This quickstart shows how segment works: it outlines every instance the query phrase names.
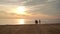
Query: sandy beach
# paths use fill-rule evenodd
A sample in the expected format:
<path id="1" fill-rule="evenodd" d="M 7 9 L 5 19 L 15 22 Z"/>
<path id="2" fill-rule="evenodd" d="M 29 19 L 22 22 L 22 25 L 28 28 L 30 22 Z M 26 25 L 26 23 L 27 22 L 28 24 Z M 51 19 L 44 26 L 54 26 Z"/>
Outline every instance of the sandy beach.
<path id="1" fill-rule="evenodd" d="M 26 24 L 24 25 L 0 25 L 0 34 L 60 34 L 60 24 Z"/>

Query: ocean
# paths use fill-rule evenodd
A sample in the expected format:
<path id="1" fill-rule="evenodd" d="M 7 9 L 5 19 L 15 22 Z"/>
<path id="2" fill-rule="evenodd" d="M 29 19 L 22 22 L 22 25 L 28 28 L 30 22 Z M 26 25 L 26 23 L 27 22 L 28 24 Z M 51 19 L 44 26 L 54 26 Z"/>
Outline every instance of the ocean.
<path id="1" fill-rule="evenodd" d="M 0 25 L 15 25 L 26 24 L 35 24 L 35 19 L 0 19 Z M 60 23 L 60 20 L 50 19 L 49 20 L 45 19 L 40 21 L 42 22 L 39 24 L 51 24 Z M 39 20 L 38 18 L 37 20 Z"/>

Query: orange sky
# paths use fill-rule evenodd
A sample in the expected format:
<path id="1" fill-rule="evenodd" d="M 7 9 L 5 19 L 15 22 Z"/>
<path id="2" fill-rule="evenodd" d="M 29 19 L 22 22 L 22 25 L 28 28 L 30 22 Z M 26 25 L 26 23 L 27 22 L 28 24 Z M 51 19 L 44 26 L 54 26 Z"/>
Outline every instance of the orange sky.
<path id="1" fill-rule="evenodd" d="M 41 19 L 60 19 L 60 1 L 58 0 L 0 0 L 0 18 L 13 18 L 11 19 L 15 18 L 19 18 L 32 19 L 38 19 L 36 18 Z M 20 12 L 16 11 L 17 8 L 21 6 L 25 6 L 27 10 L 26 13 L 28 13 L 24 15 L 18 14 L 16 14 Z"/>

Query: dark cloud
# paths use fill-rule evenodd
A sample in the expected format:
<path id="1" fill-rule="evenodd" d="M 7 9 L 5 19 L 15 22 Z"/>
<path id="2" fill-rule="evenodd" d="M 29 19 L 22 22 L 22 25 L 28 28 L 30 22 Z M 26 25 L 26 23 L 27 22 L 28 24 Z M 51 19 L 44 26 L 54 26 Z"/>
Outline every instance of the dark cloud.
<path id="1" fill-rule="evenodd" d="M 58 10 L 60 11 L 60 0 L 58 0 L 56 4 Z"/>
<path id="2" fill-rule="evenodd" d="M 45 3 L 45 0 L 31 0 L 33 1 L 26 2 L 25 5 L 31 6 L 43 4 Z"/>
<path id="3" fill-rule="evenodd" d="M 60 11 L 58 10 L 59 8 L 57 7 L 60 7 L 59 5 L 60 5 L 59 3 L 58 5 L 56 4 L 60 2 L 56 2 L 59 0 L 55 1 L 46 2 L 41 4 L 31 5 L 36 7 L 34 7 L 32 8 L 36 10 L 30 10 L 34 12 L 32 13 L 40 13 L 47 14 L 52 16 L 56 16 L 56 15 L 60 14 Z M 37 5 L 43 5 L 41 6 L 36 6 Z"/>

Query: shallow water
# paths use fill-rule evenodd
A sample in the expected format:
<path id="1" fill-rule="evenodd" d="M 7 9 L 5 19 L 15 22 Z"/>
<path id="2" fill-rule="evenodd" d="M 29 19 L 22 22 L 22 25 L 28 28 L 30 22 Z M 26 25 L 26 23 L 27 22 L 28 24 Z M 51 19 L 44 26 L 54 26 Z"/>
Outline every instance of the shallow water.
<path id="1" fill-rule="evenodd" d="M 23 24 L 35 24 L 35 19 L 0 19 L 0 25 L 12 25 Z M 56 23 L 60 23 L 60 20 L 41 20 L 41 24 L 49 24 Z"/>

